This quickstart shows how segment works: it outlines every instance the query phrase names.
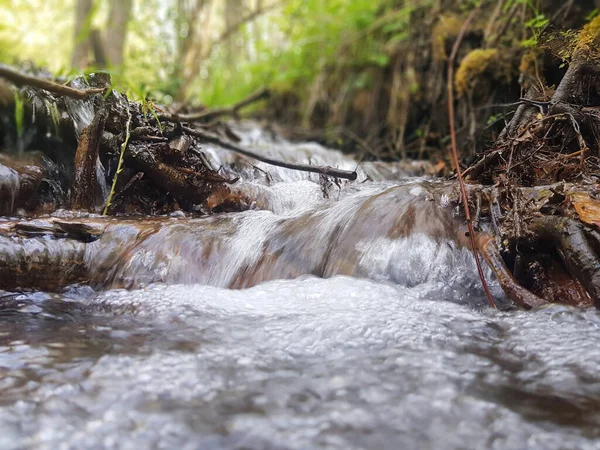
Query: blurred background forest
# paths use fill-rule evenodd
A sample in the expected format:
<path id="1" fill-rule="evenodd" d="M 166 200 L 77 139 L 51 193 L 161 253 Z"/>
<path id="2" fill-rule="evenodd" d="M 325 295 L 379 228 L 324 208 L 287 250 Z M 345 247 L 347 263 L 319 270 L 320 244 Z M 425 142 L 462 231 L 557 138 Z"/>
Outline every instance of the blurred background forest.
<path id="1" fill-rule="evenodd" d="M 102 69 L 110 71 L 115 86 L 136 99 L 151 98 L 154 102 L 179 108 L 183 105 L 230 105 L 266 85 L 273 93 L 270 102 L 255 106 L 264 117 L 289 125 L 289 135 L 314 139 L 365 154 L 366 158 L 432 157 L 448 144 L 445 83 L 446 65 L 449 52 L 466 17 L 476 7 L 480 8 L 460 50 L 456 78 L 458 135 L 464 149 L 470 154 L 488 144 L 503 125 L 506 109 L 494 105 L 517 100 L 527 79 L 543 79 L 550 88 L 561 78 L 567 57 L 540 44 L 549 26 L 560 30 L 574 29 L 592 20 L 598 12 L 598 0 L 357 0 L 53 0 L 0 0 L 0 62 L 19 65 L 24 68 L 41 67 L 66 80 L 82 72 Z"/>

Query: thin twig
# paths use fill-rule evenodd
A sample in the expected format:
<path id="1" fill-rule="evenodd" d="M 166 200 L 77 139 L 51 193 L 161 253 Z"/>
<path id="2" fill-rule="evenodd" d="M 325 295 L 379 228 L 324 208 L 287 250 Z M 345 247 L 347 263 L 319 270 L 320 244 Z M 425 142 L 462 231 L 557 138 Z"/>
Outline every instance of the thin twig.
<path id="1" fill-rule="evenodd" d="M 105 92 L 105 89 L 101 88 L 92 88 L 84 90 L 77 89 L 40 78 L 25 74 L 13 68 L 3 64 L 0 64 L 0 77 L 6 79 L 18 87 L 27 86 L 43 89 L 58 95 L 63 95 L 78 99 L 84 99 L 93 94 Z"/>
<path id="2" fill-rule="evenodd" d="M 268 97 L 269 93 L 268 89 L 264 88 L 247 97 L 234 105 L 228 107 L 224 107 L 204 110 L 197 113 L 185 114 L 178 114 L 180 120 L 187 121 L 195 121 L 218 117 L 225 115 L 237 115 L 240 109 L 260 100 Z"/>
<path id="3" fill-rule="evenodd" d="M 484 110 L 492 108 L 509 107 L 524 105 L 534 106 L 538 108 L 542 114 L 545 114 L 552 102 L 546 101 L 538 101 L 525 98 L 520 98 L 517 102 L 500 104 L 489 104 L 476 109 L 479 110 Z"/>
<path id="4" fill-rule="evenodd" d="M 293 170 L 315 173 L 352 180 L 357 180 L 357 171 L 350 171 L 334 168 L 330 166 L 322 166 L 294 163 L 284 162 L 260 155 L 234 144 L 221 139 L 218 137 L 186 126 L 182 126 L 182 130 L 187 134 L 198 137 L 206 141 L 214 144 L 268 164 Z"/>
<path id="5" fill-rule="evenodd" d="M 469 234 L 472 250 L 483 287 L 490 304 L 493 308 L 497 308 L 484 276 L 478 253 L 478 248 L 476 243 L 475 234 L 471 219 L 468 203 L 468 199 L 464 182 L 462 175 L 458 157 L 455 128 L 453 83 L 454 79 L 454 62 L 460 45 L 469 26 L 479 9 L 479 6 L 472 11 L 463 25 L 453 47 L 448 63 L 447 81 L 448 97 L 448 106 L 452 153 L 453 160 L 456 168 Z"/>
<path id="6" fill-rule="evenodd" d="M 581 154 L 586 152 L 590 150 L 589 146 L 588 148 L 587 146 L 586 148 L 579 150 L 569 154 L 564 155 L 566 154 L 558 155 L 566 159 L 568 159 L 572 157 L 581 155 Z"/>
<path id="7" fill-rule="evenodd" d="M 115 190 L 117 181 L 119 174 L 123 171 L 122 167 L 124 159 L 124 155 L 130 138 L 130 129 L 132 117 L 131 112 L 128 104 L 126 109 L 128 115 L 126 125 L 126 134 L 125 139 L 121 146 L 121 149 L 117 169 L 115 175 L 114 175 L 110 193 L 102 215 L 107 215 L 109 209 L 112 203 L 113 198 L 115 194 Z"/>
<path id="8" fill-rule="evenodd" d="M 268 97 L 271 94 L 267 88 L 263 88 L 256 92 L 255 92 L 244 99 L 233 105 L 228 107 L 223 107 L 203 110 L 199 112 L 186 114 L 182 113 L 170 113 L 166 112 L 157 114 L 157 119 L 173 122 L 179 122 L 183 121 L 190 122 L 212 119 L 226 115 L 237 115 L 240 109 L 260 100 Z M 206 128 L 210 128 L 218 123 L 214 121 L 205 125 Z"/>

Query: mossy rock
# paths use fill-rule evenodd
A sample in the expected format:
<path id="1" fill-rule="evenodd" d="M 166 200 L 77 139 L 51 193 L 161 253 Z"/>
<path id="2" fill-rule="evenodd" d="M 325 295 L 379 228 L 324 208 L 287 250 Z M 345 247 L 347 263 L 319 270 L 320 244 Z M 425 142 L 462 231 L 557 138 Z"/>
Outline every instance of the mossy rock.
<path id="1" fill-rule="evenodd" d="M 473 50 L 466 55 L 462 61 L 455 75 L 455 86 L 458 96 L 462 96 L 474 87 L 480 78 L 485 74 L 487 80 L 491 79 L 501 81 L 510 81 L 511 69 L 510 63 L 503 58 L 499 49 L 491 49 L 477 49 Z"/>

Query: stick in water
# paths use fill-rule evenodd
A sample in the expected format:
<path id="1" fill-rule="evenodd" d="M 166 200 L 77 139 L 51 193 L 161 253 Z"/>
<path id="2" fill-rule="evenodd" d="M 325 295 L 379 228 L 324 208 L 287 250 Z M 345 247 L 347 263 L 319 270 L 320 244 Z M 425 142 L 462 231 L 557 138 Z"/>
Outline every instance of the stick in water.
<path id="1" fill-rule="evenodd" d="M 467 223 L 472 250 L 483 287 L 491 307 L 496 308 L 495 302 L 484 277 L 483 271 L 479 257 L 476 243 L 475 234 L 470 215 L 467 195 L 458 157 L 456 139 L 454 111 L 454 99 L 453 90 L 454 70 L 453 65 L 462 40 L 468 28 L 479 8 L 478 5 L 470 14 L 464 23 L 454 44 L 448 63 L 447 81 L 449 122 L 450 128 L 451 142 L 453 162 L 455 164 Z"/>
<path id="2" fill-rule="evenodd" d="M 321 166 L 284 162 L 260 155 L 232 143 L 223 140 L 216 136 L 186 126 L 182 126 L 182 130 L 186 133 L 200 138 L 206 141 L 223 147 L 238 153 L 268 164 L 289 169 L 314 173 L 351 180 L 357 180 L 357 172 L 339 169 L 328 166 Z"/>

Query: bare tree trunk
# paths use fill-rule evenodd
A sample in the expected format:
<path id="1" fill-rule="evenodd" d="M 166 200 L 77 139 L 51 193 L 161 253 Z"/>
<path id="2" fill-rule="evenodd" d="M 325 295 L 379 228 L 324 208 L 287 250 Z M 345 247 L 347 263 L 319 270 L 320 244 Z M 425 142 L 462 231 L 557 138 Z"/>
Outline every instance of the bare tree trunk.
<path id="1" fill-rule="evenodd" d="M 90 42 L 89 36 L 90 28 L 90 17 L 92 10 L 93 0 L 78 0 L 76 7 L 74 46 L 71 65 L 74 68 L 82 69 L 88 66 L 89 62 Z"/>
<path id="2" fill-rule="evenodd" d="M 105 55 L 109 66 L 118 66 L 123 63 L 124 55 L 124 51 L 128 24 L 130 19 L 133 5 L 133 0 L 110 0 L 110 9 L 104 43 Z"/>
<path id="3" fill-rule="evenodd" d="M 244 3 L 243 0 L 226 0 L 224 14 L 226 30 L 232 29 L 236 27 L 239 21 L 240 17 L 244 17 L 245 13 Z M 226 46 L 228 51 L 227 58 L 228 63 L 233 64 L 236 59 L 239 52 L 239 48 L 236 44 L 236 37 L 234 32 L 227 40 Z"/>
<path id="4" fill-rule="evenodd" d="M 197 74 L 199 63 L 198 55 L 200 55 L 203 44 L 201 37 L 209 15 L 210 15 L 211 0 L 178 0 L 178 18 L 176 24 L 176 33 L 178 37 L 178 52 L 176 77 L 181 83 L 176 96 L 176 100 L 180 102 L 184 102 L 187 95 L 187 90 L 192 79 Z M 198 26 L 199 19 L 204 11 L 204 22 Z"/>
<path id="5" fill-rule="evenodd" d="M 248 51 L 249 59 L 253 61 L 257 61 L 257 51 L 256 51 L 258 43 L 262 40 L 262 36 L 260 23 L 257 21 L 251 22 L 252 30 L 252 36 L 253 40 L 248 47 Z M 263 0 L 256 0 L 254 10 L 263 10 Z"/>

